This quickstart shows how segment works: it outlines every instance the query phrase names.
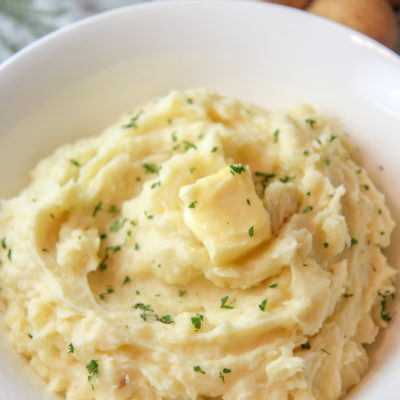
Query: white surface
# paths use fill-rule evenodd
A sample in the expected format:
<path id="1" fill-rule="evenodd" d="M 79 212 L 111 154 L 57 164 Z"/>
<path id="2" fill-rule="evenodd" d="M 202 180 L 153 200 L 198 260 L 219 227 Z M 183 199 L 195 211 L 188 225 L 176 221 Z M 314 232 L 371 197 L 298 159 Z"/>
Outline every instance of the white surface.
<path id="1" fill-rule="evenodd" d="M 346 28 L 304 12 L 275 5 L 249 2 L 218 2 L 202 0 L 195 2 L 166 2 L 142 4 L 101 15 L 71 26 L 45 38 L 10 59 L 0 67 L 0 197 L 14 195 L 27 181 L 28 172 L 38 158 L 47 154 L 60 144 L 84 136 L 95 134 L 123 112 L 157 95 L 164 95 L 171 89 L 205 86 L 216 89 L 224 95 L 237 97 L 274 109 L 291 107 L 300 102 L 310 102 L 321 112 L 330 116 L 357 141 L 362 151 L 362 161 L 377 184 L 386 194 L 395 219 L 400 222 L 400 183 L 397 174 L 400 170 L 400 58 L 379 44 Z M 400 323 L 398 315 L 394 315 L 393 321 L 371 350 L 371 368 L 361 385 L 348 398 L 356 400 L 397 399 L 400 392 Z M 4 335 L 0 335 L 0 399 L 35 400 L 47 398 L 41 384 L 37 382 L 24 361 L 11 350 Z M 398 227 L 393 237 L 394 246 L 389 255 L 393 266 L 400 266 L 400 235 Z M 377 166 L 384 165 L 383 173 Z"/>

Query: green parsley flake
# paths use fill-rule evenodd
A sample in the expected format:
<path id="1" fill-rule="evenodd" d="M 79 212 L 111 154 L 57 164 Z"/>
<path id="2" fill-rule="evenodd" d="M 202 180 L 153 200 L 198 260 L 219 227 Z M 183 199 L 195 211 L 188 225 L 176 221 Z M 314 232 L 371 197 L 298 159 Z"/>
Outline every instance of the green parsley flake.
<path id="1" fill-rule="evenodd" d="M 306 119 L 305 123 L 306 122 L 313 130 L 316 123 L 316 121 L 312 119 Z"/>
<path id="2" fill-rule="evenodd" d="M 386 300 L 382 300 L 381 303 L 381 311 L 380 313 L 381 319 L 387 322 L 391 321 L 391 318 L 389 314 L 387 313 L 385 313 L 387 304 L 386 305 Z"/>
<path id="3" fill-rule="evenodd" d="M 138 128 L 137 123 L 137 122 L 139 118 L 143 112 L 144 111 L 140 110 L 135 117 L 131 118 L 130 122 L 122 127 L 125 128 L 132 128 L 132 127 L 136 129 Z"/>
<path id="4" fill-rule="evenodd" d="M 355 294 L 344 293 L 344 298 L 347 298 L 355 296 L 353 295 Z"/>
<path id="5" fill-rule="evenodd" d="M 229 296 L 223 296 L 225 297 L 221 298 L 221 303 L 220 308 L 223 309 L 233 309 L 234 300 L 232 300 L 230 304 L 227 304 L 228 300 L 229 300 Z"/>
<path id="6" fill-rule="evenodd" d="M 211 151 L 211 153 L 215 153 L 218 149 L 218 147 L 216 146 L 214 146 Z"/>
<path id="7" fill-rule="evenodd" d="M 196 314 L 196 316 L 192 317 L 191 316 L 191 321 L 193 325 L 196 330 L 196 331 L 201 329 L 202 322 L 204 318 L 205 317 L 201 314 Z"/>
<path id="8" fill-rule="evenodd" d="M 230 171 L 232 175 L 239 174 L 240 174 L 246 170 L 246 167 L 240 164 L 236 164 L 236 165 L 231 164 L 230 166 L 229 164 Z"/>
<path id="9" fill-rule="evenodd" d="M 102 205 L 102 201 L 101 201 L 95 206 L 92 216 L 95 217 L 97 213 L 101 210 Z"/>
<path id="10" fill-rule="evenodd" d="M 171 125 L 173 121 L 170 117 L 169 119 L 168 117 L 167 122 L 170 126 Z"/>
<path id="11" fill-rule="evenodd" d="M 187 292 L 186 290 L 180 290 L 179 293 L 179 297 L 183 297 Z"/>
<path id="12" fill-rule="evenodd" d="M 263 178 L 263 183 L 267 183 L 268 181 L 276 176 L 276 174 L 272 173 L 270 174 L 262 172 L 256 171 L 255 174 L 255 176 Z"/>
<path id="13" fill-rule="evenodd" d="M 116 205 L 111 205 L 108 211 L 110 213 L 118 213 L 120 211 L 117 207 Z"/>
<path id="14" fill-rule="evenodd" d="M 325 160 L 325 165 L 329 166 L 331 163 L 329 159 L 327 157 Z"/>
<path id="15" fill-rule="evenodd" d="M 279 129 L 276 129 L 273 134 L 274 139 L 273 140 L 274 143 L 277 143 L 278 142 L 278 138 L 280 131 Z"/>
<path id="16" fill-rule="evenodd" d="M 155 316 L 156 320 L 162 323 L 167 324 L 173 324 L 174 322 L 174 321 L 171 317 L 171 315 L 167 314 L 168 315 L 164 315 L 161 317 L 157 316 L 157 315 Z"/>
<path id="17" fill-rule="evenodd" d="M 135 250 L 138 251 L 140 250 L 140 247 L 138 243 L 136 242 L 134 245 Z"/>
<path id="18" fill-rule="evenodd" d="M 122 286 L 123 286 L 131 282 L 131 278 L 128 276 L 126 276 L 122 284 Z"/>
<path id="19" fill-rule="evenodd" d="M 71 342 L 68 346 L 69 350 L 68 352 L 69 354 L 73 354 L 74 352 L 74 347 L 72 343 Z"/>
<path id="20" fill-rule="evenodd" d="M 329 354 L 331 353 L 326 350 L 322 348 L 320 349 L 323 353 L 324 352 L 329 355 L 331 355 Z"/>
<path id="21" fill-rule="evenodd" d="M 194 371 L 202 374 L 206 374 L 206 372 L 201 369 L 200 365 L 197 365 L 193 367 Z"/>
<path id="22" fill-rule="evenodd" d="M 12 249 L 10 248 L 8 252 L 7 256 L 10 261 L 12 261 Z"/>
<path id="23" fill-rule="evenodd" d="M 247 198 L 246 201 L 246 202 L 250 207 L 251 205 L 250 200 Z"/>
<path id="24" fill-rule="evenodd" d="M 193 203 L 192 201 L 188 207 L 189 208 L 190 208 L 194 209 L 196 205 L 197 201 L 193 201 Z"/>
<path id="25" fill-rule="evenodd" d="M 141 303 L 136 303 L 133 307 L 133 308 L 142 310 L 144 311 L 153 312 L 153 310 L 149 304 L 145 305 L 147 304 Z"/>
<path id="26" fill-rule="evenodd" d="M 306 213 L 313 210 L 313 206 L 309 205 L 308 206 L 307 205 L 303 211 L 303 213 Z"/>
<path id="27" fill-rule="evenodd" d="M 114 292 L 114 289 L 110 288 L 109 288 L 106 290 L 108 291 L 100 294 L 99 295 L 99 296 L 101 300 L 105 300 L 106 296 Z"/>
<path id="28" fill-rule="evenodd" d="M 176 134 L 175 130 L 171 135 L 171 138 L 173 142 L 176 142 L 178 140 Z"/>
<path id="29" fill-rule="evenodd" d="M 93 381 L 95 377 L 99 377 L 100 374 L 98 362 L 95 360 L 91 360 L 90 362 L 86 367 L 89 373 L 88 380 L 91 385 L 91 386 L 94 391 L 94 386 Z"/>
<path id="30" fill-rule="evenodd" d="M 110 229 L 111 232 L 118 232 L 120 228 L 120 221 L 116 220 L 115 220 L 111 226 Z"/>
<path id="31" fill-rule="evenodd" d="M 294 174 L 294 176 L 290 176 L 286 175 L 285 177 L 280 179 L 281 182 L 284 183 L 292 182 L 296 177 Z"/>
<path id="32" fill-rule="evenodd" d="M 156 164 L 148 163 L 144 163 L 143 166 L 144 169 L 146 174 L 151 173 L 158 173 L 161 168 L 161 166 L 158 167 Z"/>
<path id="33" fill-rule="evenodd" d="M 248 231 L 249 236 L 252 237 L 254 236 L 254 226 L 251 226 Z"/>
<path id="34" fill-rule="evenodd" d="M 185 145 L 185 150 L 190 150 L 188 149 L 193 148 L 195 150 L 197 150 L 197 146 L 191 142 L 186 140 L 183 140 L 183 144 Z"/>
<path id="35" fill-rule="evenodd" d="M 151 185 L 151 189 L 155 189 L 157 186 L 161 186 L 161 181 L 158 181 L 156 182 Z"/>
<path id="36" fill-rule="evenodd" d="M 309 155 L 309 151 L 305 150 L 304 149 L 303 153 L 306 157 L 307 156 Z"/>
<path id="37" fill-rule="evenodd" d="M 187 100 L 188 105 L 189 104 L 193 104 L 194 103 L 193 99 L 189 98 Z"/>
<path id="38" fill-rule="evenodd" d="M 304 349 L 308 350 L 311 349 L 311 346 L 308 340 L 306 341 L 308 342 L 306 342 L 302 344 L 301 343 L 301 348 Z"/>
<path id="39" fill-rule="evenodd" d="M 355 245 L 358 244 L 358 240 L 354 238 L 351 238 L 350 248 L 351 247 Z"/>
<path id="40" fill-rule="evenodd" d="M 269 284 L 269 288 L 276 288 L 278 285 L 278 283 L 276 282 L 274 283 L 270 285 Z"/>
<path id="41" fill-rule="evenodd" d="M 81 167 L 81 164 L 77 161 L 75 159 L 71 159 L 69 160 L 74 166 L 79 167 Z"/>
<path id="42" fill-rule="evenodd" d="M 189 171 L 192 175 L 194 173 L 195 169 L 195 167 L 193 167 L 189 169 Z"/>
<path id="43" fill-rule="evenodd" d="M 116 245 L 114 246 L 107 246 L 106 248 L 106 252 L 109 252 L 107 251 L 112 250 L 113 252 L 114 253 L 115 253 L 121 250 L 122 249 L 122 245 Z"/>
<path id="44" fill-rule="evenodd" d="M 224 368 L 223 370 L 219 372 L 219 378 L 223 381 L 221 382 L 225 383 L 225 378 L 224 374 L 226 374 L 231 373 L 231 369 L 227 368 Z"/>
<path id="45" fill-rule="evenodd" d="M 337 136 L 333 134 L 332 133 L 328 141 L 330 143 L 334 141 L 338 136 Z"/>
<path id="46" fill-rule="evenodd" d="M 265 311 L 265 308 L 267 303 L 267 299 L 264 299 L 258 306 L 261 311 Z"/>
<path id="47" fill-rule="evenodd" d="M 109 256 L 107 253 L 102 260 L 99 265 L 99 269 L 102 271 L 106 270 L 107 268 L 106 260 L 107 261 L 109 257 Z"/>
<path id="48" fill-rule="evenodd" d="M 50 213 L 50 216 L 54 221 L 55 217 L 53 213 Z"/>
<path id="49" fill-rule="evenodd" d="M 329 244 L 330 243 L 326 242 L 323 244 L 324 248 L 328 248 Z"/>
<path id="50" fill-rule="evenodd" d="M 4 250 L 8 249 L 7 248 L 6 241 L 6 237 L 3 237 L 2 241 L 1 239 L 1 245 Z"/>
<path id="51" fill-rule="evenodd" d="M 31 339 L 33 339 L 33 335 L 30 333 L 28 333 L 28 337 Z"/>

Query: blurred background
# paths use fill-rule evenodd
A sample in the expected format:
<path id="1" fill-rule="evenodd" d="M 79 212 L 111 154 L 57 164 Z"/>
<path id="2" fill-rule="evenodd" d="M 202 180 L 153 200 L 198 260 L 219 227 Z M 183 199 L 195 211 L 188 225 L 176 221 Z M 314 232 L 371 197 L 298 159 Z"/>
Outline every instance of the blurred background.
<path id="1" fill-rule="evenodd" d="M 19 50 L 44 35 L 79 19 L 118 7 L 145 2 L 163 0 L 0 0 L 0 63 Z M 333 19 L 352 27 L 374 38 L 398 52 L 400 48 L 399 32 L 400 20 L 400 0 L 270 0 L 273 2 L 304 9 L 311 12 Z"/>

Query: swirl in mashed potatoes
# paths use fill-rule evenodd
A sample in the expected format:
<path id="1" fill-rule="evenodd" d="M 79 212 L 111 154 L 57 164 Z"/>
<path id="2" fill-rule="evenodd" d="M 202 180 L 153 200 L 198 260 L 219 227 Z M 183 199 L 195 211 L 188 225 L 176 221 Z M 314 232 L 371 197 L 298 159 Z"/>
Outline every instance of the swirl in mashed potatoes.
<path id="1" fill-rule="evenodd" d="M 393 223 L 381 193 L 353 160 L 350 142 L 309 106 L 286 113 L 273 113 L 202 89 L 172 93 L 128 114 L 101 135 L 61 147 L 33 170 L 31 184 L 16 197 L 1 202 L 0 219 L 1 295 L 6 305 L 5 319 L 17 350 L 29 358 L 32 366 L 48 384 L 50 389 L 72 400 L 173 399 L 202 399 L 335 400 L 358 382 L 368 366 L 365 345 L 373 342 L 378 332 L 391 319 L 386 309 L 394 275 L 381 250 L 389 244 Z"/>

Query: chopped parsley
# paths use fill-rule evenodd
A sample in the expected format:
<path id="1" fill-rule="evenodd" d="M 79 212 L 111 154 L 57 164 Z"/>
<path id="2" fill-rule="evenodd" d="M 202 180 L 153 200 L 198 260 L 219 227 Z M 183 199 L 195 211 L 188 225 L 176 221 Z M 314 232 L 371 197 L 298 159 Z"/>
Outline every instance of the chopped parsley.
<path id="1" fill-rule="evenodd" d="M 140 247 L 138 243 L 136 242 L 134 245 L 135 250 L 138 251 L 140 250 Z"/>
<path id="2" fill-rule="evenodd" d="M 191 316 L 191 321 L 193 325 L 196 330 L 196 331 L 201 329 L 202 322 L 204 318 L 205 317 L 201 314 L 196 314 L 196 316 L 192 317 Z"/>
<path id="3" fill-rule="evenodd" d="M 99 294 L 99 296 L 101 300 L 105 300 L 106 296 L 114 292 L 114 289 L 112 288 L 108 288 L 106 292 Z"/>
<path id="4" fill-rule="evenodd" d="M 255 176 L 263 178 L 262 181 L 263 184 L 266 184 L 268 181 L 276 176 L 276 174 L 272 173 L 269 174 L 267 173 L 256 171 L 255 174 Z"/>
<path id="5" fill-rule="evenodd" d="M 98 362 L 95 360 L 91 360 L 89 364 L 86 365 L 86 367 L 89 373 L 88 380 L 91 385 L 91 386 L 94 391 L 94 386 L 93 381 L 95 377 L 99 377 L 100 374 Z"/>
<path id="6" fill-rule="evenodd" d="M 211 151 L 211 153 L 215 153 L 218 149 L 218 147 L 216 146 L 214 146 Z"/>
<path id="7" fill-rule="evenodd" d="M 328 248 L 329 247 L 329 243 L 327 242 L 326 242 L 323 244 L 324 248 Z"/>
<path id="8" fill-rule="evenodd" d="M 227 368 L 224 368 L 223 370 L 219 372 L 219 378 L 223 381 L 221 382 L 225 383 L 225 378 L 224 374 L 231 373 L 231 369 Z"/>
<path id="9" fill-rule="evenodd" d="M 7 255 L 7 256 L 10 261 L 12 261 L 12 250 L 10 247 Z"/>
<path id="10" fill-rule="evenodd" d="M 183 297 L 187 292 L 186 290 L 180 290 L 179 293 L 179 297 Z"/>
<path id="11" fill-rule="evenodd" d="M 102 260 L 99 265 L 99 269 L 102 271 L 106 270 L 107 269 L 107 265 L 106 262 L 109 257 L 109 256 L 107 253 Z"/>
<path id="12" fill-rule="evenodd" d="M 145 305 L 147 304 L 141 303 L 136 303 L 133 307 L 133 308 L 142 310 L 144 311 L 153 312 L 153 310 L 149 304 Z"/>
<path id="13" fill-rule="evenodd" d="M 261 311 L 265 311 L 265 308 L 267 304 L 267 299 L 264 299 L 258 306 Z"/>
<path id="14" fill-rule="evenodd" d="M 306 119 L 305 121 L 313 130 L 315 125 L 316 123 L 316 121 L 312 119 Z"/>
<path id="15" fill-rule="evenodd" d="M 202 374 L 206 374 L 206 372 L 205 371 L 201 369 L 200 365 L 197 365 L 193 367 L 193 369 L 194 371 Z"/>
<path id="16" fill-rule="evenodd" d="M 185 150 L 190 150 L 188 149 L 193 148 L 195 150 L 197 150 L 197 146 L 191 142 L 186 140 L 183 140 L 183 144 L 185 145 Z"/>
<path id="17" fill-rule="evenodd" d="M 111 205 L 108 211 L 110 213 L 118 213 L 120 210 L 115 206 L 117 205 Z"/>
<path id="18" fill-rule="evenodd" d="M 309 151 L 305 150 L 304 149 L 303 153 L 306 157 L 307 156 L 309 155 Z"/>
<path id="19" fill-rule="evenodd" d="M 269 288 L 276 288 L 278 285 L 278 283 L 276 282 L 274 283 L 270 285 L 269 284 Z"/>
<path id="20" fill-rule="evenodd" d="M 110 229 L 111 232 L 118 232 L 121 226 L 120 225 L 120 221 L 116 220 L 115 220 L 111 226 Z"/>
<path id="21" fill-rule="evenodd" d="M 247 198 L 246 201 L 246 202 L 250 207 L 251 205 L 250 200 Z"/>
<path id="22" fill-rule="evenodd" d="M 326 350 L 322 348 L 320 349 L 323 353 L 324 352 L 329 355 L 331 355 L 329 354 L 331 353 Z"/>
<path id="23" fill-rule="evenodd" d="M 234 308 L 233 303 L 234 305 L 234 300 L 231 301 L 230 304 L 227 304 L 228 300 L 229 300 L 229 296 L 223 296 L 225 297 L 221 298 L 221 303 L 220 308 L 225 309 L 232 309 Z"/>
<path id="24" fill-rule="evenodd" d="M 385 299 L 384 299 L 382 300 L 381 301 L 381 309 L 380 313 L 381 319 L 387 322 L 391 321 L 391 318 L 389 314 L 387 313 L 385 313 L 387 304 Z"/>
<path id="25" fill-rule="evenodd" d="M 140 110 L 135 117 L 131 118 L 130 122 L 122 127 L 125 128 L 132 128 L 132 127 L 136 129 L 138 128 L 137 123 L 137 122 L 139 118 L 143 112 L 144 111 Z"/>
<path id="26" fill-rule="evenodd" d="M 301 348 L 304 349 L 308 350 L 311 349 L 311 346 L 308 340 L 306 341 L 308 342 L 306 342 L 302 344 L 301 343 Z"/>
<path id="27" fill-rule="evenodd" d="M 6 241 L 6 237 L 4 237 L 1 241 L 1 245 L 4 250 L 7 249 Z"/>
<path id="28" fill-rule="evenodd" d="M 324 162 L 325 162 L 325 165 L 329 166 L 331 163 L 329 159 L 327 157 Z"/>
<path id="29" fill-rule="evenodd" d="M 114 246 L 107 246 L 106 248 L 106 252 L 109 252 L 107 251 L 112 250 L 113 252 L 114 253 L 115 253 L 121 250 L 122 246 L 123 245 L 116 245 Z"/>
<path id="30" fill-rule="evenodd" d="M 122 284 L 122 286 L 123 286 L 131 282 L 131 278 L 128 276 L 126 276 Z"/>
<path id="31" fill-rule="evenodd" d="M 178 140 L 176 134 L 175 130 L 171 135 L 171 138 L 173 142 L 176 142 Z"/>
<path id="32" fill-rule="evenodd" d="M 167 122 L 170 126 L 171 125 L 173 121 L 170 117 L 169 119 L 168 117 Z"/>
<path id="33" fill-rule="evenodd" d="M 77 167 L 81 167 L 81 164 L 77 161 L 74 159 L 70 159 L 70 161 L 73 165 Z"/>
<path id="34" fill-rule="evenodd" d="M 107 237 L 107 235 L 105 234 L 101 234 L 100 237 L 100 239 L 106 239 Z"/>
<path id="35" fill-rule="evenodd" d="M 380 207 L 378 210 L 378 214 L 381 215 L 382 213 L 382 211 Z"/>
<path id="36" fill-rule="evenodd" d="M 194 173 L 195 169 L 195 167 L 193 167 L 189 169 L 189 171 L 192 175 Z"/>
<path id="37" fill-rule="evenodd" d="M 147 218 L 148 219 L 150 220 L 154 218 L 154 215 L 148 214 L 148 212 L 146 211 L 144 211 L 144 214 Z"/>
<path id="38" fill-rule="evenodd" d="M 189 98 L 187 100 L 188 105 L 189 104 L 193 104 L 194 103 L 193 99 Z"/>
<path id="39" fill-rule="evenodd" d="M 31 339 L 33 339 L 33 335 L 30 333 L 28 333 L 28 337 Z"/>
<path id="40" fill-rule="evenodd" d="M 284 183 L 292 182 L 296 177 L 295 175 L 291 176 L 286 175 L 284 178 L 280 178 L 280 180 L 283 184 Z"/>
<path id="41" fill-rule="evenodd" d="M 102 205 L 102 201 L 100 201 L 95 207 L 93 212 L 92 215 L 94 217 L 95 217 L 99 210 L 100 212 Z"/>
<path id="42" fill-rule="evenodd" d="M 157 186 L 161 186 L 161 181 L 158 181 L 156 182 L 151 185 L 151 189 L 155 189 Z"/>
<path id="43" fill-rule="evenodd" d="M 274 143 L 277 143 L 278 142 L 278 138 L 280 131 L 279 129 L 276 129 L 273 134 L 274 139 L 273 140 Z"/>
<path id="44" fill-rule="evenodd" d="M 251 226 L 248 231 L 249 236 L 252 237 L 254 236 L 254 226 Z"/>
<path id="45" fill-rule="evenodd" d="M 351 247 L 357 244 L 358 242 L 358 240 L 354 238 L 351 238 L 351 240 L 350 247 Z"/>
<path id="46" fill-rule="evenodd" d="M 140 290 L 136 290 L 136 295 L 140 295 Z"/>
<path id="47" fill-rule="evenodd" d="M 333 134 L 332 133 L 328 141 L 330 143 L 334 141 L 338 136 L 337 136 Z"/>
<path id="48" fill-rule="evenodd" d="M 309 205 L 308 206 L 307 205 L 303 211 L 303 213 L 306 213 L 313 210 L 313 206 Z"/>
<path id="49" fill-rule="evenodd" d="M 55 217 L 53 213 L 50 213 L 50 216 L 54 221 Z"/>
<path id="50" fill-rule="evenodd" d="M 312 195 L 311 194 L 311 192 L 309 191 L 305 194 L 308 196 Z"/>
<path id="51" fill-rule="evenodd" d="M 246 167 L 240 164 L 235 164 L 237 165 L 232 164 L 230 165 L 229 166 L 231 175 L 240 174 L 246 170 Z"/>
<path id="52" fill-rule="evenodd" d="M 158 321 L 165 324 L 173 324 L 174 322 L 174 320 L 170 317 L 172 316 L 168 314 L 160 317 L 156 315 L 155 317 L 157 320 Z"/>
<path id="53" fill-rule="evenodd" d="M 360 174 L 362 171 L 362 169 L 358 169 L 356 172 L 356 174 Z"/>
<path id="54" fill-rule="evenodd" d="M 196 205 L 197 201 L 193 201 L 193 203 L 192 201 L 188 207 L 189 208 L 190 208 L 194 209 Z"/>
<path id="55" fill-rule="evenodd" d="M 69 350 L 68 352 L 69 354 L 73 354 L 74 352 L 74 346 L 71 342 L 68 346 Z"/>
<path id="56" fill-rule="evenodd" d="M 386 232 L 382 231 L 381 230 L 380 235 L 384 235 L 385 233 Z"/>
<path id="57" fill-rule="evenodd" d="M 366 184 L 362 184 L 364 185 L 360 185 L 366 190 L 369 190 L 369 186 Z"/>
<path id="58" fill-rule="evenodd" d="M 143 166 L 144 169 L 146 174 L 151 173 L 158 173 L 161 168 L 161 166 L 157 166 L 156 164 L 148 163 L 144 163 Z"/>
<path id="59" fill-rule="evenodd" d="M 347 298 L 355 296 L 353 295 L 355 294 L 344 293 L 344 298 Z"/>

